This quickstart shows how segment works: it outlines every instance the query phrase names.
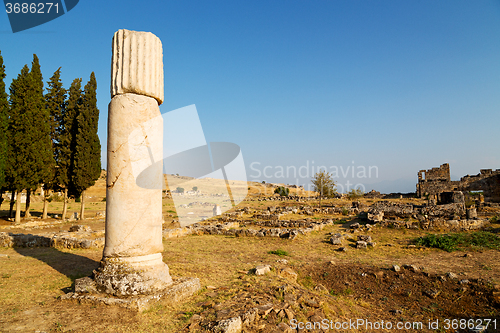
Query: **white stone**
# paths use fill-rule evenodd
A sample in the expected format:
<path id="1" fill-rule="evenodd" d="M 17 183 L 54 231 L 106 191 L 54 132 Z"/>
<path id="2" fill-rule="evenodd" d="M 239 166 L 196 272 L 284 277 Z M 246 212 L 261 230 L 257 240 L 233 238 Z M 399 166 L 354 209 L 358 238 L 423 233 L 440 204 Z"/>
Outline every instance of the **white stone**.
<path id="1" fill-rule="evenodd" d="M 216 205 L 218 204 L 214 205 L 213 212 L 213 216 L 217 216 L 222 214 L 221 208 L 220 205 Z"/>
<path id="2" fill-rule="evenodd" d="M 106 214 L 105 246 L 100 267 L 93 274 L 99 291 L 119 296 L 147 294 L 157 292 L 172 283 L 168 267 L 162 260 L 162 215 L 163 155 L 162 149 L 163 126 L 162 119 L 157 101 L 151 97 L 129 93 L 114 96 L 109 104 L 108 117 L 108 128 Z"/>
<path id="3" fill-rule="evenodd" d="M 111 98 L 117 95 L 127 93 L 133 93 L 152 97 L 157 100 L 158 104 L 162 104 L 164 99 L 163 68 L 163 62 L 162 45 L 160 39 L 150 32 L 140 32 L 121 29 L 114 34 L 112 45 L 113 50 L 112 63 L 111 88 Z"/>
<path id="4" fill-rule="evenodd" d="M 241 317 L 236 317 L 220 321 L 216 327 L 214 327 L 213 332 L 222 333 L 238 333 L 242 331 L 242 322 Z"/>
<path id="5" fill-rule="evenodd" d="M 258 265 L 255 269 L 255 274 L 258 275 L 264 275 L 270 271 L 271 266 L 269 265 Z"/>
<path id="6" fill-rule="evenodd" d="M 162 153 L 162 136 L 163 126 L 158 105 L 153 98 L 134 94 L 115 95 L 110 104 L 108 114 L 109 120 L 108 127 L 106 217 L 106 245 L 104 251 L 104 257 L 123 257 L 140 256 L 163 252 L 162 237 L 162 184 L 163 180 Z M 156 124 L 153 128 L 150 123 Z"/>

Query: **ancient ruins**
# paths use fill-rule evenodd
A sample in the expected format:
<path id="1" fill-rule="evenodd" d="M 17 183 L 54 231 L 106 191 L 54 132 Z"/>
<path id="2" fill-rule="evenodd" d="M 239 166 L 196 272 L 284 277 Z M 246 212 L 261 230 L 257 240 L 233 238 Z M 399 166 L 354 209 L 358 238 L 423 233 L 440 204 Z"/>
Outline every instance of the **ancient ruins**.
<path id="1" fill-rule="evenodd" d="M 168 266 L 162 261 L 162 200 L 163 166 L 157 161 L 162 161 L 163 125 L 159 107 L 163 100 L 163 69 L 161 40 L 152 33 L 120 30 L 114 34 L 111 79 L 111 101 L 109 105 L 108 120 L 107 172 L 105 243 L 100 267 L 94 271 L 92 278 L 78 279 L 75 283 L 75 293 L 102 293 L 118 296 L 155 295 L 167 293 L 175 298 L 186 296 L 199 289 L 199 279 L 187 279 L 173 283 Z M 176 291 L 172 293 L 172 285 Z"/>
<path id="2" fill-rule="evenodd" d="M 418 173 L 418 182 L 416 188 L 417 197 L 434 196 L 438 196 L 444 192 L 461 191 L 465 192 L 476 191 L 483 191 L 484 201 L 489 202 L 500 202 L 500 169 L 495 170 L 489 169 L 481 169 L 479 174 L 473 176 L 467 175 L 463 177 L 458 181 L 450 181 L 450 168 L 448 162 L 438 167 L 427 170 L 420 170 Z M 439 201 L 438 197 L 435 198 Z"/>

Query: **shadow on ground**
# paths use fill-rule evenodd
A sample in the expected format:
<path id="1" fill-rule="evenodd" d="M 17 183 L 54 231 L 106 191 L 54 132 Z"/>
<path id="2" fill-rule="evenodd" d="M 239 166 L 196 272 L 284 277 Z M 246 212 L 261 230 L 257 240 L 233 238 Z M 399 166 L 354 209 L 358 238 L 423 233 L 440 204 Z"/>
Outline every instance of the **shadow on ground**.
<path id="1" fill-rule="evenodd" d="M 71 287 L 63 288 L 62 291 L 65 292 L 73 291 L 74 287 L 74 281 L 78 278 L 91 275 L 93 270 L 99 266 L 99 262 L 78 254 L 63 252 L 55 248 L 47 248 L 43 247 L 35 248 L 29 248 L 17 247 L 13 249 L 21 255 L 32 257 L 45 263 L 62 274 L 71 279 L 72 283 Z"/>

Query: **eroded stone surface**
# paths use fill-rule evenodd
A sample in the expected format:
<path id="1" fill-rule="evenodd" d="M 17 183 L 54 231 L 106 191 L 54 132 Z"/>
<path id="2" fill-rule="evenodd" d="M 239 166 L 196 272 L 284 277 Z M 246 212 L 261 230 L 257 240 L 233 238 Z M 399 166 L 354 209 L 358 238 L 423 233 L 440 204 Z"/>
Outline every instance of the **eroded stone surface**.
<path id="1" fill-rule="evenodd" d="M 160 252 L 157 254 L 137 257 L 117 258 L 102 258 L 100 267 L 94 271 L 94 280 L 98 291 L 117 296 L 140 295 L 154 294 L 164 289 L 172 283 L 172 279 L 169 274 L 169 268 L 162 260 L 162 256 Z"/>
<path id="2" fill-rule="evenodd" d="M 60 300 L 76 300 L 81 303 L 101 304 L 110 305 L 114 305 L 139 311 L 143 311 L 159 300 L 166 305 L 173 305 L 178 303 L 190 296 L 201 289 L 199 278 L 176 278 L 170 286 L 159 292 L 148 295 L 131 296 L 126 298 L 120 297 L 116 297 L 105 294 L 99 294 L 80 292 L 68 293 L 62 296 Z"/>
<path id="3" fill-rule="evenodd" d="M 109 106 L 108 121 L 108 157 L 106 221 L 106 240 L 104 252 L 104 257 L 125 257 L 140 256 L 162 252 L 163 248 L 162 239 L 162 195 L 163 169 L 161 163 L 152 163 L 162 161 L 163 126 L 161 114 L 157 103 L 153 98 L 134 94 L 115 95 Z"/>
<path id="4" fill-rule="evenodd" d="M 113 47 L 111 85 L 111 96 L 112 98 L 120 94 L 131 93 L 148 96 L 156 99 L 158 104 L 162 104 L 164 98 L 163 77 L 163 64 L 162 45 L 160 39 L 150 32 L 141 32 L 122 29 L 114 34 L 112 45 Z"/>

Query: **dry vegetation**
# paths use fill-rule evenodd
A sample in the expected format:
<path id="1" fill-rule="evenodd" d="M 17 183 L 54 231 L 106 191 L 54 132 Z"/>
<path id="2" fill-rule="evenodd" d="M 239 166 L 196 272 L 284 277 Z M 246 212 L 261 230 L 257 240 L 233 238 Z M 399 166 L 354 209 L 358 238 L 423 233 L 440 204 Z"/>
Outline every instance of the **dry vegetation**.
<path id="1" fill-rule="evenodd" d="M 154 332 L 203 331 L 225 313 L 247 306 L 258 306 L 270 301 L 282 306 L 286 303 L 299 320 L 306 321 L 317 316 L 335 321 L 363 318 L 374 320 L 410 321 L 417 320 L 427 323 L 428 319 L 463 318 L 499 318 L 499 305 L 492 296 L 494 286 L 500 284 L 500 251 L 493 249 L 480 249 L 450 252 L 424 247 L 412 247 L 413 239 L 428 234 L 421 230 L 375 228 L 370 234 L 378 246 L 364 250 L 358 250 L 349 242 L 347 252 L 340 252 L 327 242 L 329 233 L 336 232 L 346 233 L 353 218 L 340 215 L 346 221 L 306 235 L 300 235 L 294 240 L 266 237 L 199 236 L 193 235 L 164 241 L 164 260 L 169 266 L 173 276 L 199 277 L 203 289 L 184 303 L 174 307 L 165 306 L 160 302 L 143 313 L 110 306 L 98 306 L 58 300 L 60 296 L 71 290 L 75 279 L 90 274 L 97 266 L 102 254 L 102 249 L 10 248 L 0 248 L 0 332 Z M 87 201 L 88 220 L 84 222 L 94 230 L 104 229 L 104 219 L 95 217 L 97 212 L 105 210 L 103 179 L 87 192 L 92 198 Z M 279 322 L 290 322 L 276 311 L 272 311 L 249 332 L 273 332 Z M 174 226 L 175 214 L 172 201 L 164 199 L 163 210 L 166 222 L 165 227 Z M 392 265 L 412 264 L 423 267 L 423 271 L 398 274 L 390 270 Z M 439 282 L 438 277 L 452 271 L 471 283 L 464 288 L 453 280 Z M 49 230 L 67 230 L 72 223 L 58 223 L 50 229 L 12 230 L 8 232 L 40 233 Z M 245 273 L 260 264 L 269 264 L 274 267 L 268 275 L 260 276 Z M 291 282 L 278 274 L 279 270 L 288 266 L 298 273 L 298 282 Z M 245 201 L 239 207 L 264 208 L 268 206 L 288 203 Z M 253 183 L 250 187 L 249 194 L 271 193 L 266 185 Z M 443 293 L 435 299 L 425 296 L 425 288 L 438 287 Z M 60 214 L 61 202 L 51 202 L 49 214 Z M 307 297 L 318 300 L 319 307 L 307 306 Z M 41 202 L 34 202 L 32 206 L 35 217 L 41 209 Z M 70 210 L 78 211 L 79 203 L 70 203 Z M 0 214 L 5 216 L 8 202 L 2 205 Z M 278 258 L 288 260 L 287 264 L 277 262 Z M 318 291 L 318 285 L 325 287 L 325 292 Z M 331 199 L 337 206 L 341 200 Z M 7 225 L 11 223 L 3 219 L 2 224 Z M 198 186 L 203 192 L 203 183 Z"/>

